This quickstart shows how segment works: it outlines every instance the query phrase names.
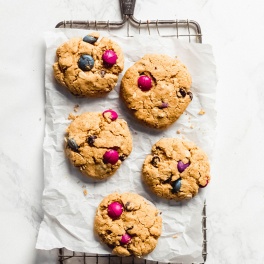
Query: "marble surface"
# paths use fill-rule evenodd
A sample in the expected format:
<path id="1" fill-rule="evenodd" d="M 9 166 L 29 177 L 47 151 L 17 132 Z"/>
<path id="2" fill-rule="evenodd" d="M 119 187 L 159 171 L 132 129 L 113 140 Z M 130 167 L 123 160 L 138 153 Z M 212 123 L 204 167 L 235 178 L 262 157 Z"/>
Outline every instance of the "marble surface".
<path id="1" fill-rule="evenodd" d="M 232 1 L 200 0 L 193 1 L 171 0 L 137 0 L 135 14 L 138 19 L 190 19 L 198 21 L 202 28 L 203 42 L 213 45 L 218 75 L 217 98 L 217 133 L 212 170 L 213 177 L 207 195 L 207 227 L 208 253 L 207 264 L 243 263 L 264 263 L 264 221 L 264 179 L 263 175 L 264 167 L 262 151 L 264 147 L 264 88 L 264 61 L 262 44 L 264 29 L 263 3 L 259 1 L 236 0 Z M 42 147 L 45 121 L 44 66 L 45 47 L 43 33 L 54 27 L 59 21 L 75 19 L 82 20 L 116 20 L 119 16 L 119 1 L 88 0 L 55 0 L 38 1 L 28 0 L 20 1 L 16 0 L 6 1 L 0 0 L 0 30 L 1 34 L 0 49 L 1 110 L 0 149 L 0 264 L 34 264 L 55 263 L 56 252 L 45 252 L 34 250 L 39 226 L 42 217 L 41 200 L 43 181 Z"/>

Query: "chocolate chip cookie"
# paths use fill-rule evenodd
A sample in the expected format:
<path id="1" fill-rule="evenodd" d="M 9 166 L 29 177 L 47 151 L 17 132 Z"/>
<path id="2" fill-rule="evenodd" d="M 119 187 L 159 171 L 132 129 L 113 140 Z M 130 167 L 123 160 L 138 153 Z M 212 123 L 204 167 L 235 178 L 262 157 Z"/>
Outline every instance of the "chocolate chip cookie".
<path id="1" fill-rule="evenodd" d="M 128 69 L 122 79 L 120 93 L 122 98 L 127 106 L 134 114 L 136 118 L 151 127 L 158 128 L 166 128 L 177 120 L 188 106 L 192 99 L 192 94 L 190 90 L 192 79 L 185 65 L 178 60 L 162 54 L 147 54 Z"/>
<path id="2" fill-rule="evenodd" d="M 57 58 L 57 62 L 54 63 L 53 67 L 55 79 L 62 85 L 67 87 L 70 92 L 74 95 L 84 97 L 97 97 L 105 95 L 111 91 L 116 85 L 119 75 L 122 71 L 124 66 L 124 58 L 123 53 L 119 45 L 110 39 L 104 37 L 99 40 L 99 33 L 95 32 L 81 38 L 73 38 L 60 46 L 56 52 Z"/>
<path id="3" fill-rule="evenodd" d="M 74 166 L 79 168 L 84 175 L 97 179 L 104 179 L 114 174 L 121 164 L 131 152 L 132 148 L 132 138 L 126 121 L 119 118 L 116 112 L 112 110 L 107 110 L 102 113 L 98 112 L 86 112 L 76 117 L 68 127 L 66 132 L 65 143 L 66 141 L 65 147 L 66 155 Z"/>
<path id="4" fill-rule="evenodd" d="M 207 156 L 203 151 L 192 142 L 174 138 L 163 138 L 153 145 L 152 150 L 152 154 L 148 155 L 145 160 L 143 166 L 143 179 L 144 181 L 156 195 L 169 199 L 179 200 L 190 199 L 198 193 L 199 188 L 203 188 L 210 182 L 210 168 Z"/>
<path id="5" fill-rule="evenodd" d="M 157 209 L 145 199 L 141 196 L 135 193 L 125 193 L 121 194 L 117 193 L 113 193 L 104 198 L 98 207 L 97 210 L 94 223 L 95 229 L 101 240 L 108 245 L 112 249 L 112 253 L 121 256 L 127 256 L 132 255 L 140 257 L 149 253 L 155 248 L 162 229 L 162 219 Z"/>

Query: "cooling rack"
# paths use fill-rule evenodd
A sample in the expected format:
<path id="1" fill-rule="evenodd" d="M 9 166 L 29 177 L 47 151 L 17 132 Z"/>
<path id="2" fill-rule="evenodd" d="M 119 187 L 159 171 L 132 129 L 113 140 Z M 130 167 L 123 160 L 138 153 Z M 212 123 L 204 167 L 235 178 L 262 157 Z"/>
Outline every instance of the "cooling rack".
<path id="1" fill-rule="evenodd" d="M 202 43 L 202 36 L 200 24 L 193 20 L 158 20 L 160 19 L 152 20 L 142 20 L 135 18 L 134 13 L 135 4 L 136 0 L 120 0 L 121 20 L 119 21 L 113 21 L 85 20 L 87 21 L 79 20 L 65 20 L 58 23 L 55 27 L 58 28 L 74 28 L 78 29 L 108 30 L 108 31 L 126 27 L 127 34 L 128 38 L 133 36 L 131 33 L 133 28 L 133 33 L 140 34 L 152 34 L 157 34 L 162 37 L 177 37 L 178 39 L 185 40 L 189 42 Z M 131 257 L 118 257 L 114 255 L 106 254 L 108 255 L 92 254 L 82 253 L 70 251 L 64 248 L 60 248 L 58 251 L 58 263 L 61 264 L 136 264 L 161 264 L 161 262 L 152 261 Z M 202 217 L 202 221 L 201 225 L 203 236 L 202 255 L 205 263 L 207 255 L 207 247 L 206 206 L 206 202 L 204 202 L 204 206 L 201 213 Z M 163 28 L 169 28 L 173 30 L 171 34 L 162 34 L 161 32 Z"/>

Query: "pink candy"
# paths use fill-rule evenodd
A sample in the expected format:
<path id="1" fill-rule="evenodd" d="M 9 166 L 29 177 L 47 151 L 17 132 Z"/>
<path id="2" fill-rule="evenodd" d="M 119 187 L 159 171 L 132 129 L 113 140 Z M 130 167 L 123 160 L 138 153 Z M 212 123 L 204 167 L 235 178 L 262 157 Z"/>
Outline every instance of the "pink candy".
<path id="1" fill-rule="evenodd" d="M 143 91 L 149 91 L 151 89 L 152 85 L 152 79 L 148 76 L 143 75 L 139 77 L 138 80 L 138 87 Z"/>
<path id="2" fill-rule="evenodd" d="M 103 156 L 103 161 L 105 164 L 109 163 L 113 165 L 116 164 L 119 159 L 119 154 L 116 150 L 112 149 L 111 149 L 107 151 L 106 151 L 104 155 Z"/>
<path id="3" fill-rule="evenodd" d="M 104 118 L 105 117 L 108 117 L 109 116 L 112 121 L 114 121 L 118 118 L 118 114 L 114 111 L 110 109 L 109 110 L 105 110 L 103 113 Z"/>
<path id="4" fill-rule="evenodd" d="M 113 66 L 116 62 L 118 57 L 117 57 L 116 53 L 112 50 L 107 50 L 103 53 L 102 58 L 104 62 L 107 66 Z"/>
<path id="5" fill-rule="evenodd" d="M 118 202 L 112 202 L 108 207 L 108 214 L 112 219 L 116 219 L 120 217 L 120 216 L 123 212 L 123 206 Z"/>
<path id="6" fill-rule="evenodd" d="M 128 244 L 131 240 L 131 236 L 126 233 L 123 235 L 122 236 L 122 237 L 120 241 L 121 244 Z"/>

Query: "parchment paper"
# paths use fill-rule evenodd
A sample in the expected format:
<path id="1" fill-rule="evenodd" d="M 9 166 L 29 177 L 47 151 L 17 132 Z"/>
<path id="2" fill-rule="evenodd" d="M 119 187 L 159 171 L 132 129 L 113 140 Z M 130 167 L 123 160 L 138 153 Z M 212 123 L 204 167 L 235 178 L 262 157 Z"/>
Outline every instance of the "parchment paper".
<path id="1" fill-rule="evenodd" d="M 105 97 L 98 99 L 76 98 L 68 92 L 65 88 L 58 85 L 53 76 L 52 65 L 56 58 L 55 53 L 58 46 L 72 37 L 77 36 L 82 37 L 88 34 L 88 30 L 62 29 L 55 29 L 45 34 L 46 46 L 46 71 L 45 78 L 46 100 L 46 123 L 43 149 L 44 153 L 44 164 L 45 186 L 42 199 L 44 214 L 44 218 L 41 224 L 36 246 L 39 249 L 49 249 L 65 247 L 70 250 L 82 252 L 102 254 L 109 254 L 110 250 L 99 242 L 94 234 L 93 223 L 96 209 L 103 197 L 113 192 L 136 192 L 151 201 L 162 212 L 163 224 L 162 234 L 154 251 L 144 258 L 164 262 L 175 262 L 190 263 L 203 261 L 202 254 L 202 212 L 206 191 L 210 186 L 200 190 L 199 194 L 191 200 L 186 202 L 165 201 L 158 198 L 147 190 L 141 180 L 141 169 L 146 155 L 150 153 L 152 145 L 163 137 L 177 137 L 192 140 L 206 152 L 211 160 L 215 134 L 215 94 L 217 78 L 212 49 L 210 45 L 183 42 L 172 37 L 144 36 L 140 35 L 132 38 L 113 35 L 107 32 L 101 32 L 101 36 L 109 36 L 121 46 L 125 55 L 125 68 L 119 79 L 117 87 Z M 160 53 L 167 54 L 173 57 L 177 56 L 188 68 L 193 78 L 192 90 L 194 97 L 187 109 L 177 122 L 165 130 L 159 131 L 148 128 L 138 123 L 126 109 L 119 98 L 119 84 L 125 70 L 146 53 Z M 114 109 L 118 114 L 128 122 L 133 138 L 133 150 L 131 154 L 123 163 L 114 176 L 102 182 L 96 182 L 85 177 L 66 160 L 63 147 L 65 130 L 70 123 L 68 116 L 77 104 L 80 106 L 77 115 L 87 111 L 103 111 L 110 108 Z M 204 115 L 198 114 L 201 109 L 205 111 Z"/>

